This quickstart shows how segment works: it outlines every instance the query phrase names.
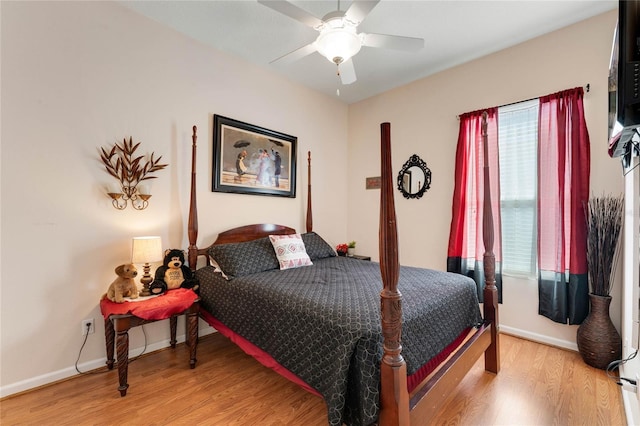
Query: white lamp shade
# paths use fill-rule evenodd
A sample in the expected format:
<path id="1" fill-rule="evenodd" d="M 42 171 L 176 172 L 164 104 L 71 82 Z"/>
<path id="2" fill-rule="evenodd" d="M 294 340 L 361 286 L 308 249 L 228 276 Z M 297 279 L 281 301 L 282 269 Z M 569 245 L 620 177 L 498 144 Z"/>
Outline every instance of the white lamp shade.
<path id="1" fill-rule="evenodd" d="M 346 24 L 335 27 L 328 26 L 322 30 L 315 42 L 315 46 L 318 52 L 332 62 L 339 64 L 346 61 L 359 52 L 362 45 L 362 41 L 360 37 L 356 32 L 356 27 Z"/>
<path id="2" fill-rule="evenodd" d="M 132 241 L 132 263 L 149 263 L 158 262 L 163 260 L 163 255 L 161 237 L 157 236 L 148 236 L 144 237 L 135 237 Z"/>

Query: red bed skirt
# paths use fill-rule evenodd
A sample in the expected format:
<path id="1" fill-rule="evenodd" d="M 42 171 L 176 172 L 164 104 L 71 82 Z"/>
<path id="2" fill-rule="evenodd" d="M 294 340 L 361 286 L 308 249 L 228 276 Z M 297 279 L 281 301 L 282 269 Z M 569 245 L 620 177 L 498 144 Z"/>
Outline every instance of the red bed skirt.
<path id="1" fill-rule="evenodd" d="M 295 383 L 312 394 L 322 397 L 322 395 L 296 375 L 288 370 L 280 364 L 267 353 L 227 327 L 207 311 L 201 309 L 200 314 L 205 321 L 223 335 L 228 338 L 243 350 L 244 352 L 253 357 L 265 366 L 272 369 L 282 376 Z M 464 331 L 450 344 L 440 353 L 434 357 L 424 365 L 415 373 L 407 377 L 407 388 L 410 393 L 426 377 L 430 374 L 453 352 L 463 343 L 471 328 L 469 328 Z"/>
<path id="2" fill-rule="evenodd" d="M 270 368 L 279 374 L 300 386 L 312 394 L 322 397 L 321 394 L 293 373 L 288 370 L 280 364 L 267 353 L 227 327 L 205 310 L 201 310 L 200 315 L 205 321 L 223 335 L 228 338 L 243 350 L 244 352 L 253 357 L 266 367 Z"/>
<path id="3" fill-rule="evenodd" d="M 450 344 L 442 351 L 431 359 L 413 374 L 407 377 L 407 384 L 408 392 L 411 393 L 417 386 L 443 362 L 464 342 L 472 327 L 466 329 Z"/>

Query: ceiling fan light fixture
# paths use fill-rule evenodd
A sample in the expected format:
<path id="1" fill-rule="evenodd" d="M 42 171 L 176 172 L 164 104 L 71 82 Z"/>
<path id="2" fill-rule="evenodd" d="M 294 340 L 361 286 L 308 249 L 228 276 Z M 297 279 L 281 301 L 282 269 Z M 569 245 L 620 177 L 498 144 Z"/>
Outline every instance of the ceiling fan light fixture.
<path id="1" fill-rule="evenodd" d="M 315 42 L 316 49 L 319 53 L 327 58 L 330 62 L 338 64 L 346 61 L 359 52 L 362 46 L 362 39 L 356 32 L 356 27 L 347 20 L 342 18 L 331 19 L 320 31 L 320 34 Z"/>

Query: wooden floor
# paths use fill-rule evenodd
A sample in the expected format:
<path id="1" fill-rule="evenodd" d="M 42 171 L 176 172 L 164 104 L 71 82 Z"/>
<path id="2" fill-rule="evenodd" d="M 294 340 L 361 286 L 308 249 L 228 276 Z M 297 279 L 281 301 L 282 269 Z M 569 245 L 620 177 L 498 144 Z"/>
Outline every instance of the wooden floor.
<path id="1" fill-rule="evenodd" d="M 117 389 L 117 371 L 78 376 L 59 383 L 0 400 L 0 422 L 3 426 L 18 425 L 297 425 L 311 426 L 328 424 L 323 401 L 292 384 L 256 362 L 219 334 L 212 334 L 201 339 L 198 349 L 198 364 L 194 370 L 188 368 L 188 349 L 183 345 L 144 356 L 129 365 L 129 393 L 122 399 Z M 620 388 L 601 371 L 587 366 L 576 353 L 534 343 L 502 334 L 501 345 L 502 370 L 498 376 L 483 372 L 482 360 L 477 363 L 442 409 L 434 424 L 442 425 L 625 425 Z M 481 410 L 486 403 L 487 411 Z"/>

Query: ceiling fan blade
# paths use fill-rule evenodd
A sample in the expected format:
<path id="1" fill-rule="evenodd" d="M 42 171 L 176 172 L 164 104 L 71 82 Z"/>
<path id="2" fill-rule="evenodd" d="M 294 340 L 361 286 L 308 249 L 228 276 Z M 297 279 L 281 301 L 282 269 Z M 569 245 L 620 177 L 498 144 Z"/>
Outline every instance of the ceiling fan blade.
<path id="1" fill-rule="evenodd" d="M 304 46 L 286 54 L 270 62 L 270 64 L 277 62 L 280 64 L 290 64 L 316 51 L 316 48 L 313 42 Z"/>
<path id="2" fill-rule="evenodd" d="M 354 65 L 352 59 L 350 59 L 338 65 L 341 81 L 343 85 L 347 85 L 352 83 L 356 81 L 356 75 Z"/>
<path id="3" fill-rule="evenodd" d="M 358 23 L 362 22 L 371 11 L 379 2 L 381 0 L 364 0 L 362 1 L 354 0 L 348 10 L 346 11 L 345 16 L 352 21 Z"/>
<path id="4" fill-rule="evenodd" d="M 287 1 L 281 0 L 258 0 L 259 3 L 300 22 L 310 27 L 315 28 L 323 23 L 323 21 L 306 11 L 298 7 Z"/>
<path id="5" fill-rule="evenodd" d="M 365 46 L 407 51 L 418 51 L 424 47 L 424 39 L 418 38 L 380 34 L 366 34 L 362 33 L 364 47 Z"/>

